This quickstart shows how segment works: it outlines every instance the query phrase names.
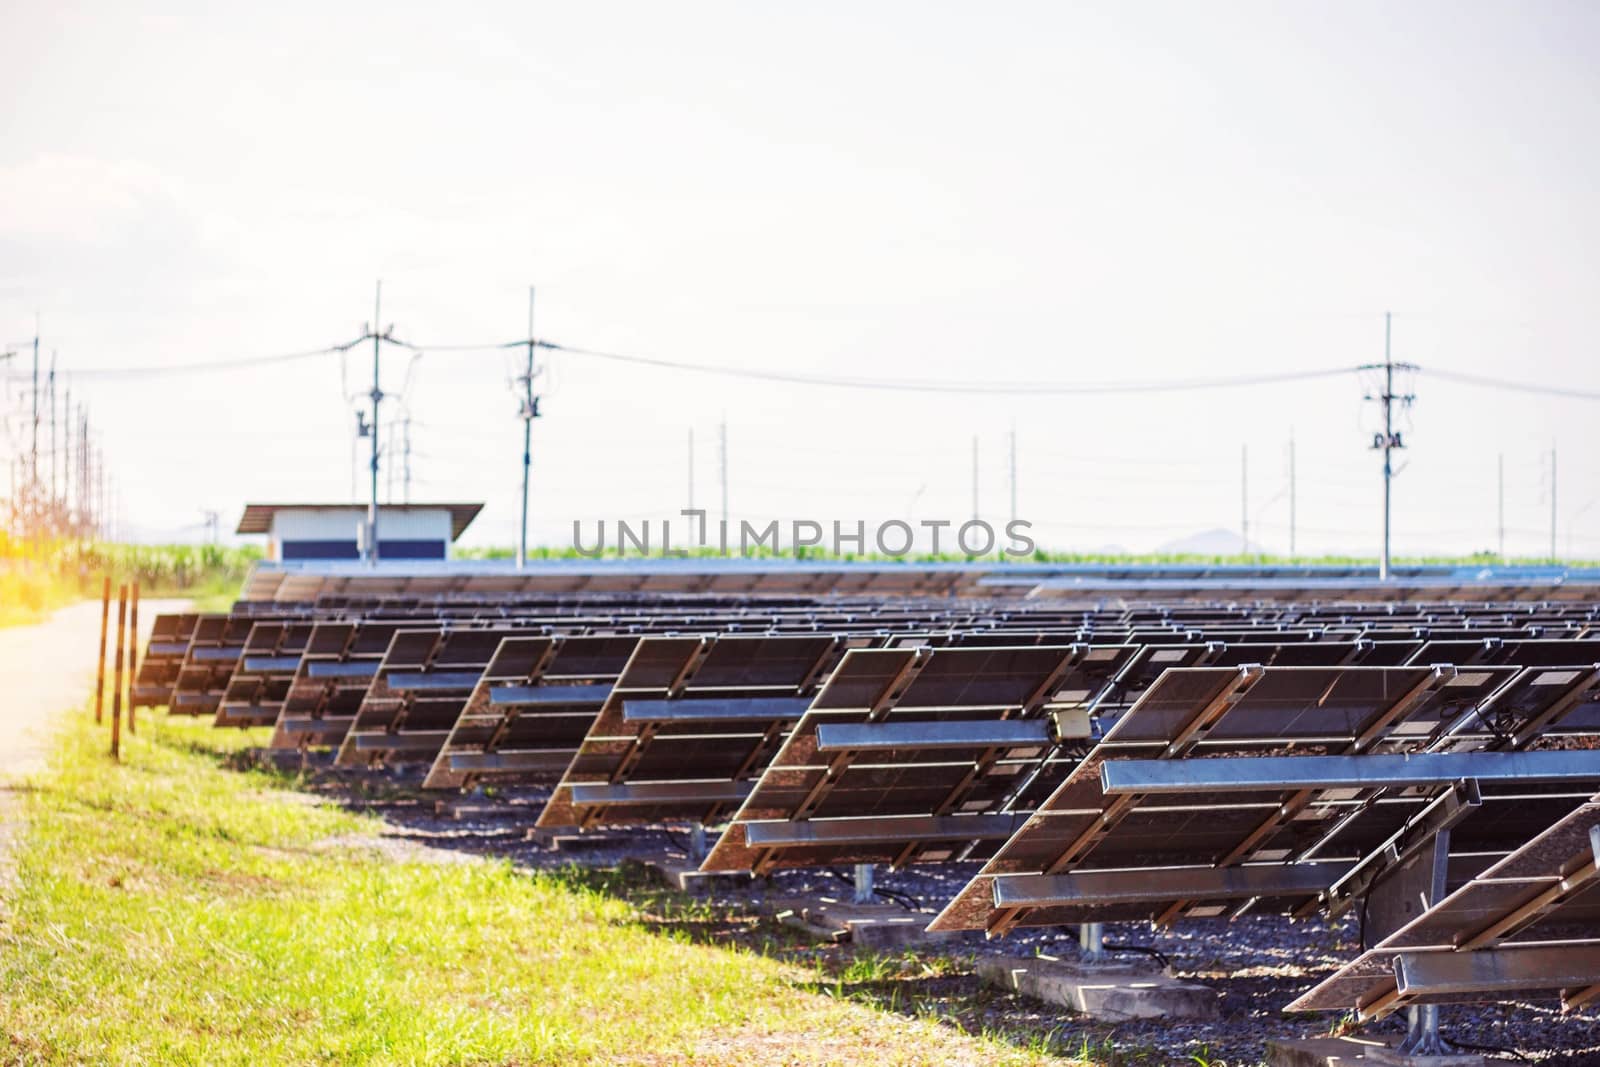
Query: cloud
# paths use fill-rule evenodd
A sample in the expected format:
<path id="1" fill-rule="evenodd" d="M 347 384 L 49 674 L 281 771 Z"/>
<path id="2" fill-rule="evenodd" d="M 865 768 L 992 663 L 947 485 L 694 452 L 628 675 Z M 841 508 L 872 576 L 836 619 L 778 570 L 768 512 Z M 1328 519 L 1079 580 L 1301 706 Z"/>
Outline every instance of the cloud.
<path id="1" fill-rule="evenodd" d="M 0 168 L 0 234 L 9 239 L 43 243 L 60 241 L 99 246 L 117 243 L 151 227 L 152 223 L 181 219 L 185 213 L 169 181 L 153 168 L 138 163 L 49 154 L 36 156 L 20 164 Z"/>

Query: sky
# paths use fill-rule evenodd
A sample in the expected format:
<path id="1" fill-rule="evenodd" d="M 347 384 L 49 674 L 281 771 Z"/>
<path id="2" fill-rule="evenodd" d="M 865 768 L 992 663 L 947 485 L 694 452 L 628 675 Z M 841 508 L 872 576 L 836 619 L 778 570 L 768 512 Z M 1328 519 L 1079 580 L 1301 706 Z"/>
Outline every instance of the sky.
<path id="1" fill-rule="evenodd" d="M 381 324 L 423 351 L 384 347 L 384 413 L 411 416 L 411 499 L 486 501 L 467 543 L 514 544 L 521 470 L 515 351 L 447 349 L 528 337 L 529 287 L 536 287 L 535 336 L 567 347 L 763 372 L 910 383 L 1020 383 L 1013 394 L 841 388 L 730 377 L 542 352 L 531 490 L 534 544 L 569 545 L 574 523 L 673 517 L 691 502 L 719 515 L 724 424 L 729 514 L 737 521 L 962 521 L 977 513 L 997 526 L 1011 517 L 1013 434 L 1017 513 L 1049 549 L 1150 551 L 1217 529 L 1278 553 L 1290 549 L 1290 439 L 1298 552 L 1376 554 L 1382 502 L 1374 381 L 1356 374 L 1230 389 L 1072 393 L 1038 386 L 1144 385 L 1353 367 L 1383 360 L 1387 311 L 1394 359 L 1412 362 L 1394 490 L 1394 551 L 1406 554 L 1496 550 L 1502 463 L 1507 552 L 1549 553 L 1553 448 L 1558 552 L 1600 559 L 1600 401 L 1471 386 L 1430 371 L 1600 392 L 1600 147 L 1600 8 L 1584 2 L 817 4 L 86 4 L 8 3 L 0 16 L 0 348 L 9 348 L 1 463 L 27 446 L 26 386 L 35 329 L 109 455 L 125 537 L 198 540 L 207 509 L 231 531 L 245 501 L 351 500 L 353 427 L 373 370 L 371 349 L 204 374 L 147 371 L 331 347 L 363 333 L 382 279 Z M 384 456 L 383 497 L 405 495 L 400 441 Z"/>

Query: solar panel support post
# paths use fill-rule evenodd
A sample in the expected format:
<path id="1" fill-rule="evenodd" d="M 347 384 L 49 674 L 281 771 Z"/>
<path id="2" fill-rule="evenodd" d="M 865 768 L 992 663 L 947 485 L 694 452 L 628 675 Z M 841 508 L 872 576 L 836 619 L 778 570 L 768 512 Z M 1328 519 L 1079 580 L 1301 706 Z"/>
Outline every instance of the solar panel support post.
<path id="1" fill-rule="evenodd" d="M 1082 923 L 1079 928 L 1079 945 L 1083 962 L 1098 963 L 1103 962 L 1105 958 L 1103 931 L 1103 924 L 1096 922 Z"/>
<path id="2" fill-rule="evenodd" d="M 874 869 L 872 863 L 857 863 L 854 868 L 853 889 L 853 902 L 857 904 L 865 904 L 872 903 L 874 899 Z"/>
<path id="3" fill-rule="evenodd" d="M 1407 1012 L 1408 1024 L 1407 1035 L 1396 1048 L 1397 1053 L 1410 1056 L 1450 1056 L 1458 1054 L 1457 1050 L 1442 1038 L 1439 1031 L 1440 1019 L 1440 1007 L 1435 1004 L 1410 1005 Z"/>

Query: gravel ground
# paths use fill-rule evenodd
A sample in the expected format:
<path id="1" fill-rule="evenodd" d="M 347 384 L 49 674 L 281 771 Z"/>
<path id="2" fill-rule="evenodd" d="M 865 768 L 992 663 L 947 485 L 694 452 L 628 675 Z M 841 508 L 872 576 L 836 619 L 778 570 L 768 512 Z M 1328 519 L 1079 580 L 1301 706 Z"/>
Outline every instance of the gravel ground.
<path id="1" fill-rule="evenodd" d="M 861 968 L 855 949 L 804 942 L 759 915 L 763 899 L 817 893 L 836 895 L 846 887 L 830 871 L 782 871 L 741 891 L 720 893 L 691 905 L 643 884 L 640 877 L 612 873 L 634 858 L 685 853 L 685 835 L 657 827 L 617 833 L 610 844 L 574 852 L 545 849 L 525 837 L 549 791 L 536 788 L 500 791 L 487 798 L 444 798 L 494 808 L 492 813 L 459 818 L 436 810 L 439 795 L 417 791 L 414 777 L 387 772 L 347 772 L 315 759 L 305 770 L 303 787 L 343 806 L 382 815 L 400 855 L 432 850 L 507 858 L 520 869 L 564 872 L 583 883 L 630 897 L 650 921 L 714 943 L 741 943 L 845 977 L 869 976 L 844 986 L 850 996 L 910 1015 L 933 1014 L 972 1033 L 985 1031 L 1030 1045 L 1047 1037 L 1063 1054 L 1091 1051 L 1102 1062 L 1114 1064 L 1190 1063 L 1232 1067 L 1261 1063 L 1267 1039 L 1326 1035 L 1333 1027 L 1377 1037 L 1404 1031 L 1400 1016 L 1357 1028 L 1332 1015 L 1283 1015 L 1284 1004 L 1358 953 L 1354 923 L 1250 916 L 1230 923 L 1187 921 L 1159 931 L 1144 923 L 1107 926 L 1106 943 L 1144 949 L 1113 954 L 1134 961 L 1159 952 L 1176 977 L 1203 983 L 1219 993 L 1222 1019 L 1203 1023 L 1144 1022 L 1113 1024 L 1092 1023 L 1061 1009 L 983 987 L 973 970 L 974 959 L 984 954 L 1077 956 L 1075 929 L 1027 930 L 999 938 L 937 943 Z M 1540 1063 L 1553 1067 L 1600 1065 L 1600 1010 L 1563 1017 L 1551 1002 L 1449 1007 L 1444 1012 L 1444 1036 L 1462 1046 L 1478 1046 L 1491 1061 Z M 961 889 L 978 865 L 951 864 L 876 874 L 877 887 L 915 901 L 930 918 Z"/>

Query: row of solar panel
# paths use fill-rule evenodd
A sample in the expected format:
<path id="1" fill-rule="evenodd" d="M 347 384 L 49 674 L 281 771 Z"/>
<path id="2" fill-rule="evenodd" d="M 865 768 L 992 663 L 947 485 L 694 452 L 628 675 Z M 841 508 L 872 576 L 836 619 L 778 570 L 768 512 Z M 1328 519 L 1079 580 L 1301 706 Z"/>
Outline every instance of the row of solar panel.
<path id="1" fill-rule="evenodd" d="M 708 869 L 756 870 L 848 862 L 988 861 L 935 927 L 980 928 L 1305 910 L 1383 897 L 1432 847 L 1437 907 L 1484 880 L 1548 897 L 1545 874 L 1520 875 L 1521 849 L 1579 818 L 1600 783 L 1594 748 L 1600 640 L 1585 638 L 1584 612 L 1555 609 L 1533 624 L 1564 636 L 1529 639 L 1527 626 L 1420 641 L 1413 630 L 1347 640 L 1320 629 L 1239 628 L 1232 642 L 1147 644 L 1129 629 L 1119 644 L 1057 644 L 1062 634 L 1034 629 L 931 632 L 913 609 L 866 633 L 660 636 L 537 632 L 470 619 L 420 628 L 416 619 L 326 622 L 253 620 L 242 647 L 187 645 L 179 679 L 192 670 L 224 676 L 218 722 L 274 722 L 274 744 L 338 743 L 340 763 L 425 761 L 430 786 L 459 786 L 482 778 L 561 779 L 541 826 L 734 819 L 705 862 Z M 1564 897 L 1469 960 L 1413 941 L 1405 924 L 1375 931 L 1370 952 L 1300 1003 L 1387 1012 L 1401 1004 L 1527 990 L 1534 974 L 1576 1005 L 1591 995 L 1573 967 L 1600 954 L 1592 937 L 1527 954 L 1527 937 L 1545 937 L 1549 920 L 1592 925 L 1597 903 L 1572 886 L 1571 857 L 1556 864 Z M 308 625 L 301 651 L 250 655 Z M 1554 951 L 1567 970 L 1525 967 Z M 810 612 L 819 629 L 844 625 L 824 612 Z M 1409 955 L 1381 954 L 1404 935 Z M 1150 636 L 1171 639 L 1183 622 Z"/>

